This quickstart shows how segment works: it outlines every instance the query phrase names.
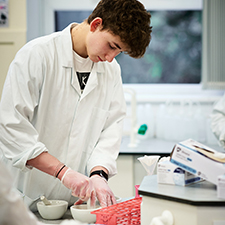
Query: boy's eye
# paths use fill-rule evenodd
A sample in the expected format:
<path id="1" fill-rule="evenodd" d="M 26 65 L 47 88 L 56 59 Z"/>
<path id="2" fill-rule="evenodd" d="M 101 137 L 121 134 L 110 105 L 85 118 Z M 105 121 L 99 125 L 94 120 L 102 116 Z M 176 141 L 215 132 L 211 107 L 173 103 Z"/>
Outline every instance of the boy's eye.
<path id="1" fill-rule="evenodd" d="M 109 46 L 109 47 L 114 50 L 117 48 L 113 47 L 110 43 Z"/>

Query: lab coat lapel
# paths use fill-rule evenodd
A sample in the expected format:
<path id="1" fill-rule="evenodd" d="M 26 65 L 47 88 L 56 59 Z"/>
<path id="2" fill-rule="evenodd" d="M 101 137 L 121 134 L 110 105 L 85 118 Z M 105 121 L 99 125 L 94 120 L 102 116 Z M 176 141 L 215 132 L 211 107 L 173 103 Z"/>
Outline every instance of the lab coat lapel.
<path id="1" fill-rule="evenodd" d="M 79 84 L 76 75 L 75 70 L 73 67 L 73 55 L 72 42 L 70 30 L 72 24 L 71 24 L 65 28 L 62 32 L 61 35 L 61 39 L 60 52 L 63 57 L 62 58 L 62 65 L 66 71 L 66 75 L 67 73 L 71 73 L 71 84 L 72 86 L 78 94 L 79 95 L 81 94 Z"/>
<path id="2" fill-rule="evenodd" d="M 99 82 L 98 80 L 100 75 L 101 77 L 103 74 L 103 65 L 102 65 L 99 63 L 94 63 L 93 69 L 92 70 L 89 76 L 88 81 L 84 89 L 83 93 L 81 97 L 81 99 L 85 97 L 97 87 Z"/>
<path id="3" fill-rule="evenodd" d="M 79 83 L 77 77 L 75 70 L 72 69 L 71 78 L 71 84 L 78 94 L 81 95 L 81 91 Z"/>

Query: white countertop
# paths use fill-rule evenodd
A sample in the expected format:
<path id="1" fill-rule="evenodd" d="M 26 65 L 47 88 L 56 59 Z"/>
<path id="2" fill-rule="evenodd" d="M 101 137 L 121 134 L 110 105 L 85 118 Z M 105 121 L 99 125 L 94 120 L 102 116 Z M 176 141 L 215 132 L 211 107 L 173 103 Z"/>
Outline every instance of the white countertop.
<path id="1" fill-rule="evenodd" d="M 217 196 L 216 185 L 213 184 L 206 181 L 201 182 L 197 183 L 187 186 L 182 186 L 166 184 L 158 184 L 157 181 L 157 175 L 152 175 L 154 176 L 145 176 L 139 188 L 139 195 L 146 196 L 173 201 L 179 202 L 192 205 L 201 206 L 225 206 L 225 199 L 221 199 L 217 198 Z"/>

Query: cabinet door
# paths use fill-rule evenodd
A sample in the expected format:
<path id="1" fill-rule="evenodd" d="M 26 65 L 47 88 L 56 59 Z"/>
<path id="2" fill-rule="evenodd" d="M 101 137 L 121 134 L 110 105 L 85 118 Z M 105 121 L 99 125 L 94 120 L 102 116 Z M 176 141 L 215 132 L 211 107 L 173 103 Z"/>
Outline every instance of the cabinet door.
<path id="1" fill-rule="evenodd" d="M 117 160 L 117 167 L 118 173 L 113 177 L 109 179 L 109 185 L 112 190 L 116 196 L 123 198 L 130 198 L 134 196 L 134 174 L 133 169 L 134 171 L 133 156 L 131 155 L 119 155 L 118 159 Z"/>

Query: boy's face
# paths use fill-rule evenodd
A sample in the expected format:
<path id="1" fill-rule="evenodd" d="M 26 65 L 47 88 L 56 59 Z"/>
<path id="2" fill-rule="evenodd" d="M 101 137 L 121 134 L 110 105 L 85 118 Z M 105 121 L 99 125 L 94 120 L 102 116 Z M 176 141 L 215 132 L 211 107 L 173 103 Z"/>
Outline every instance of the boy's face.
<path id="1" fill-rule="evenodd" d="M 93 62 L 106 61 L 111 62 L 120 52 L 125 51 L 125 47 L 123 43 L 121 41 L 119 36 L 116 36 L 111 33 L 110 32 L 105 30 L 101 31 L 102 22 L 101 18 L 95 18 L 90 25 L 90 31 L 87 36 L 86 45 L 87 53 L 89 57 Z"/>

